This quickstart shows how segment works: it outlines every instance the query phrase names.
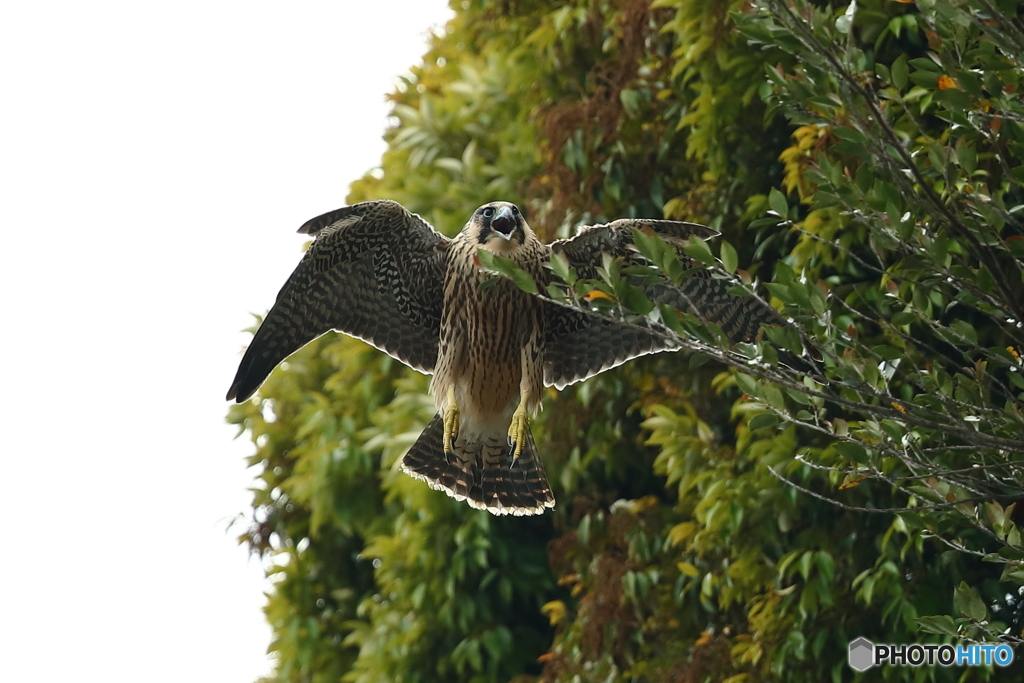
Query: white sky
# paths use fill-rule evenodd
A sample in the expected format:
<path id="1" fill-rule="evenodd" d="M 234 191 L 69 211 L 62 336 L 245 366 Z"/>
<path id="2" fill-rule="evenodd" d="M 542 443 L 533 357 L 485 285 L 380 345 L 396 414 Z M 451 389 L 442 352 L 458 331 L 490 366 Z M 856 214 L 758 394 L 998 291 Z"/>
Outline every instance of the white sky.
<path id="1" fill-rule="evenodd" d="M 307 218 L 343 205 L 349 182 L 379 162 L 387 110 L 382 97 L 425 50 L 427 29 L 450 18 L 445 0 L 346 0 L 286 3 L 182 0 L 163 2 L 5 2 L 0 17 L 0 436 L 0 679 L 13 682 L 54 681 L 248 683 L 271 670 L 265 652 L 271 634 L 261 611 L 265 586 L 261 567 L 226 533 L 227 520 L 248 507 L 252 476 L 242 461 L 253 448 L 224 423 L 224 395 L 235 371 L 253 311 L 265 311 L 300 257 L 304 238 L 294 232 Z"/>

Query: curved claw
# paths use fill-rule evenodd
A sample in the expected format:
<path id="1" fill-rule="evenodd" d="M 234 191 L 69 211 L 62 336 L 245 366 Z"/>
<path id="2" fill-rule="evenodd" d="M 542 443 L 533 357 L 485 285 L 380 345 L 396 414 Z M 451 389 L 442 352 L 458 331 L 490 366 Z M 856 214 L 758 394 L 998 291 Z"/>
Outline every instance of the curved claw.
<path id="1" fill-rule="evenodd" d="M 443 419 L 444 427 L 443 441 L 444 453 L 450 453 L 454 452 L 454 444 L 458 436 L 459 428 L 459 409 L 455 399 L 454 389 L 450 387 L 448 391 L 447 400 L 447 405 L 445 406 Z"/>
<path id="2" fill-rule="evenodd" d="M 526 408 L 525 401 L 523 401 L 513 414 L 508 433 L 510 444 L 513 449 L 512 458 L 517 459 L 520 455 L 527 438 L 529 431 L 529 421 Z"/>

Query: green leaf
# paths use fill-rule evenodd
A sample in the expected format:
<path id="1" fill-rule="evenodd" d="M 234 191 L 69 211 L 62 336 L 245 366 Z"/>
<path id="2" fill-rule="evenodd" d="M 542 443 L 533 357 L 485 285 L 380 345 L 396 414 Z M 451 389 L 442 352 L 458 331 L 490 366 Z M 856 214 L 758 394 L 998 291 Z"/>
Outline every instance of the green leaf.
<path id="1" fill-rule="evenodd" d="M 962 320 L 957 320 L 950 324 L 951 330 L 957 334 L 965 338 L 969 342 L 973 344 L 977 344 L 977 334 L 973 327 L 968 323 Z"/>
<path id="2" fill-rule="evenodd" d="M 937 73 L 935 74 L 941 73 L 942 67 L 932 59 L 927 57 L 913 58 L 909 62 L 915 69 L 927 71 Z"/>
<path id="3" fill-rule="evenodd" d="M 865 142 L 865 136 L 860 132 L 851 128 L 839 126 L 833 129 L 832 133 L 841 139 L 847 141 L 861 144 Z"/>
<path id="4" fill-rule="evenodd" d="M 866 163 L 863 163 L 858 166 L 855 177 L 857 186 L 866 194 L 870 191 L 874 183 L 875 178 L 870 165 Z"/>
<path id="5" fill-rule="evenodd" d="M 640 111 L 640 103 L 641 99 L 638 91 L 631 89 L 625 88 L 620 91 L 620 100 L 627 114 L 631 117 L 635 117 L 639 115 Z"/>
<path id="6" fill-rule="evenodd" d="M 682 561 L 677 563 L 677 567 L 684 576 L 691 577 L 695 577 L 700 575 L 700 571 L 692 564 L 688 562 Z"/>
<path id="7" fill-rule="evenodd" d="M 778 216 L 784 219 L 788 217 L 788 204 L 784 194 L 774 187 L 769 191 L 769 206 Z"/>
<path id="8" fill-rule="evenodd" d="M 625 283 L 620 299 L 623 304 L 629 309 L 641 315 L 646 315 L 653 310 L 654 304 L 649 300 L 641 289 L 635 286 Z"/>
<path id="9" fill-rule="evenodd" d="M 901 311 L 893 314 L 891 321 L 893 325 L 899 326 L 903 326 L 911 324 L 917 320 L 917 316 L 913 313 L 909 311 Z"/>
<path id="10" fill-rule="evenodd" d="M 774 413 L 760 413 L 749 420 L 748 427 L 751 431 L 767 428 L 771 428 L 777 426 L 781 421 L 779 417 Z"/>
<path id="11" fill-rule="evenodd" d="M 957 160 L 960 165 L 969 176 L 974 173 L 977 165 L 977 153 L 974 146 L 968 143 L 957 144 L 956 151 Z"/>
<path id="12" fill-rule="evenodd" d="M 684 247 L 684 252 L 696 260 L 707 265 L 711 265 L 715 264 L 715 260 L 706 242 L 698 236 L 692 235 L 689 239 L 689 244 Z"/>
<path id="13" fill-rule="evenodd" d="M 922 631 L 937 634 L 958 637 L 959 635 L 954 621 L 949 615 L 930 616 L 918 617 L 916 620 Z"/>
<path id="14" fill-rule="evenodd" d="M 1008 240 L 1009 252 L 1017 258 L 1024 259 L 1024 239 L 1019 238 Z"/>
<path id="15" fill-rule="evenodd" d="M 892 82 L 895 87 L 901 91 L 906 87 L 909 71 L 907 63 L 906 56 L 901 54 L 893 63 L 890 71 L 892 76 Z"/>
<path id="16" fill-rule="evenodd" d="M 876 354 L 884 360 L 891 361 L 902 357 L 906 354 L 904 350 L 891 346 L 882 344 L 872 347 L 872 352 Z"/>
<path id="17" fill-rule="evenodd" d="M 767 218 L 762 218 L 751 221 L 748 227 L 751 229 L 755 229 L 769 225 L 774 225 L 779 223 L 779 219 L 774 217 L 765 217 Z"/>
<path id="18" fill-rule="evenodd" d="M 737 385 L 743 393 L 747 394 L 754 397 L 758 397 L 760 393 L 757 381 L 749 375 L 738 373 L 735 376 Z"/>
<path id="19" fill-rule="evenodd" d="M 946 105 L 950 110 L 958 112 L 964 112 L 970 109 L 970 97 L 962 90 L 954 88 L 939 90 L 934 93 L 934 100 Z"/>
<path id="20" fill-rule="evenodd" d="M 662 256 L 663 248 L 654 234 L 648 234 L 643 231 L 634 228 L 632 232 L 633 242 L 639 252 L 646 258 L 656 265 L 660 263 Z"/>
<path id="21" fill-rule="evenodd" d="M 798 568 L 805 581 L 809 580 L 813 559 L 814 561 L 814 553 L 808 550 L 803 553 L 797 563 Z"/>
<path id="22" fill-rule="evenodd" d="M 553 272 L 570 286 L 574 285 L 577 278 L 574 269 L 570 267 L 567 259 L 564 254 L 557 252 L 552 252 L 550 258 L 550 264 Z"/>
<path id="23" fill-rule="evenodd" d="M 879 63 L 876 63 L 874 68 L 877 75 L 887 82 L 892 83 L 892 77 L 889 68 L 883 64 Z"/>
<path id="24" fill-rule="evenodd" d="M 841 141 L 831 146 L 831 151 L 836 153 L 850 156 L 854 156 L 862 158 L 867 158 L 868 156 L 867 150 L 863 144 L 849 141 Z"/>
<path id="25" fill-rule="evenodd" d="M 784 397 L 780 389 L 776 386 L 772 384 L 766 384 L 763 389 L 764 391 L 764 397 L 767 403 L 774 408 L 780 411 L 786 411 L 786 406 Z"/>
<path id="26" fill-rule="evenodd" d="M 862 464 L 866 464 L 869 460 L 868 453 L 864 447 L 857 443 L 846 441 L 835 443 L 833 447 L 841 456 L 849 460 Z"/>
<path id="27" fill-rule="evenodd" d="M 792 399 L 798 403 L 805 406 L 811 405 L 812 401 L 812 397 L 805 393 L 792 389 L 787 388 L 786 391 L 787 395 Z"/>
<path id="28" fill-rule="evenodd" d="M 827 583 L 832 583 L 835 573 L 835 562 L 831 554 L 824 551 L 819 551 L 815 553 L 814 560 L 819 572 Z"/>
<path id="29" fill-rule="evenodd" d="M 723 240 L 720 247 L 720 255 L 724 270 L 730 273 L 735 273 L 738 263 L 737 251 L 728 242 Z"/>
<path id="30" fill-rule="evenodd" d="M 477 250 L 478 261 L 485 269 L 497 272 L 511 279 L 518 288 L 528 293 L 536 294 L 538 290 L 535 282 L 531 276 L 523 270 L 511 259 L 496 255 L 487 250 L 481 248 Z"/>
<path id="31" fill-rule="evenodd" d="M 1009 580 L 1013 581 L 1019 585 L 1024 586 L 1024 568 L 1014 568 L 1014 565 L 1007 565 L 1000 578 L 1000 581 L 1004 581 Z"/>
<path id="32" fill-rule="evenodd" d="M 792 295 L 791 289 L 788 285 L 777 283 L 766 283 L 765 286 L 772 295 L 784 303 L 796 303 L 796 299 Z"/>
<path id="33" fill-rule="evenodd" d="M 857 9 L 857 4 L 856 0 L 852 0 L 843 15 L 836 20 L 835 25 L 837 31 L 842 34 L 847 34 L 852 27 Z"/>
<path id="34" fill-rule="evenodd" d="M 954 606 L 961 614 L 975 621 L 983 621 L 987 619 L 988 613 L 987 609 L 984 603 L 974 590 L 964 582 L 962 581 L 954 590 Z"/>

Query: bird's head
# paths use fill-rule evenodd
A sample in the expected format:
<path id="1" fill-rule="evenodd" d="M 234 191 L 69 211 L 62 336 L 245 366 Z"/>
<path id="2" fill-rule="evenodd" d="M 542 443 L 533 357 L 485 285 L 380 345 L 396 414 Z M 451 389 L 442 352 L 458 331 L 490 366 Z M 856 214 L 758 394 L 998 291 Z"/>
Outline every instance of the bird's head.
<path id="1" fill-rule="evenodd" d="M 481 247 L 497 254 L 507 256 L 514 252 L 526 242 L 535 238 L 534 234 L 516 205 L 509 202 L 498 201 L 486 204 L 477 209 L 471 217 L 466 227 L 468 234 L 478 242 Z"/>

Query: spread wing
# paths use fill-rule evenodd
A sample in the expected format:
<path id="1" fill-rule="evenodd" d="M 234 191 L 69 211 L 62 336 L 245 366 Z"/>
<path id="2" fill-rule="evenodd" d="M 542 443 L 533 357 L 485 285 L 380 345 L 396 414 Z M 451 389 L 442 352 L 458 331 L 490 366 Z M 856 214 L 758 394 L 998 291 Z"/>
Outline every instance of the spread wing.
<path id="1" fill-rule="evenodd" d="M 552 250 L 563 254 L 580 273 L 581 277 L 591 277 L 583 271 L 593 271 L 596 277 L 596 268 L 602 264 L 601 253 L 607 253 L 614 257 L 639 257 L 633 246 L 633 230 L 652 230 L 670 243 L 680 243 L 695 235 L 707 240 L 716 237 L 721 233 L 713 229 L 699 224 L 678 221 L 647 219 L 620 219 L 608 224 L 581 227 L 574 237 L 553 242 L 550 246 Z"/>
<path id="2" fill-rule="evenodd" d="M 578 317 L 549 306 L 545 352 L 545 382 L 559 387 L 581 380 L 640 355 L 675 348 L 670 333 L 656 324 L 630 325 L 631 330 L 619 329 L 624 323 L 597 314 L 581 311 Z M 714 278 L 708 271 L 696 270 L 678 286 L 668 282 L 646 285 L 645 294 L 653 301 L 691 312 L 704 321 L 718 324 L 733 343 L 756 340 L 762 324 L 786 324 L 785 319 L 775 310 L 752 297 L 740 297 L 728 293 L 730 281 Z M 667 220 L 623 219 L 604 225 L 582 227 L 575 237 L 554 242 L 550 246 L 552 251 L 563 254 L 582 279 L 597 279 L 603 253 L 623 259 L 623 265 L 649 265 L 648 261 L 633 247 L 633 230 L 652 230 L 668 242 L 678 247 L 677 253 L 684 268 L 689 269 L 697 265 L 681 251 L 684 241 L 694 235 L 707 239 L 717 236 L 717 231 L 698 224 Z"/>
<path id="3" fill-rule="evenodd" d="M 443 300 L 443 277 L 449 240 L 395 201 L 380 200 L 360 203 L 323 214 L 305 223 L 298 231 L 317 237 L 278 295 L 277 300 L 246 351 L 226 397 L 241 402 L 249 398 L 279 362 L 309 342 L 331 330 L 339 330 L 371 344 L 419 371 L 432 373 L 436 362 Z"/>
<path id="4" fill-rule="evenodd" d="M 619 320 L 551 300 L 544 299 L 546 321 L 543 366 L 545 384 L 561 389 L 568 385 L 588 378 L 639 356 L 677 348 L 672 333 L 661 325 L 644 320 L 634 323 Z"/>

